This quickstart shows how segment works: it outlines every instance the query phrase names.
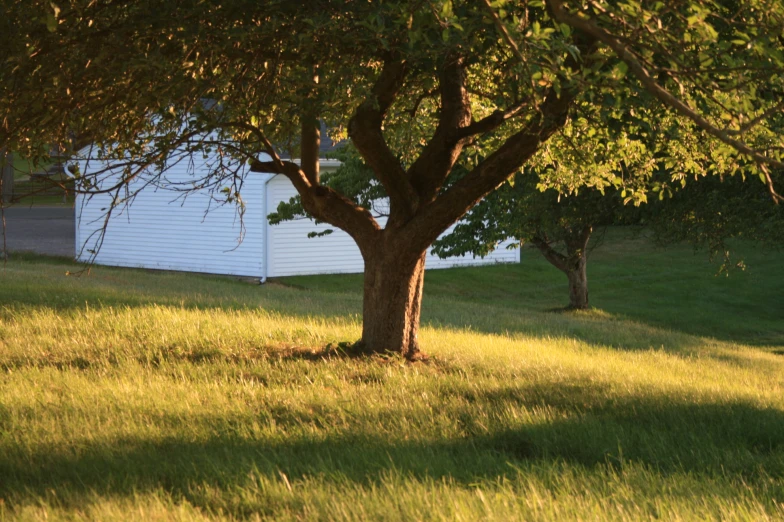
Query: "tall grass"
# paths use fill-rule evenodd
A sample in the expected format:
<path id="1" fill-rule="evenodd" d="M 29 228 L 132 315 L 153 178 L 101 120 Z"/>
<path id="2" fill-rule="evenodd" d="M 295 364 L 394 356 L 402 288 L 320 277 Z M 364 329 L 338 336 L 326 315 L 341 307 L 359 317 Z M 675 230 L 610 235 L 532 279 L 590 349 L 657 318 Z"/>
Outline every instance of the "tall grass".
<path id="1" fill-rule="evenodd" d="M 354 359 L 341 356 L 338 343 L 359 337 L 361 300 L 352 277 L 298 278 L 258 287 L 221 277 L 97 268 L 90 277 L 65 277 L 75 266 L 64 260 L 17 255 L 0 277 L 0 519 L 68 519 L 493 520 L 775 520 L 784 517 L 784 363 L 780 326 L 770 316 L 775 289 L 781 289 L 780 256 L 754 254 L 751 271 L 724 280 L 684 250 L 627 249 L 612 241 L 596 253 L 592 269 L 594 310 L 582 313 L 546 312 L 563 301 L 563 286 L 527 255 L 521 267 L 493 267 L 428 273 L 422 343 L 432 362 L 409 364 L 394 357 Z M 632 276 L 615 292 L 611 274 L 635 272 L 647 268 L 637 287 Z M 715 319 L 709 335 L 701 334 L 703 312 L 695 303 L 728 319 Z M 487 279 L 519 283 L 504 299 L 496 286 L 474 284 Z M 673 277 L 669 267 L 680 270 L 668 299 L 664 281 Z M 543 275 L 526 280 L 526 270 Z M 757 303 L 742 297 L 759 293 Z"/>

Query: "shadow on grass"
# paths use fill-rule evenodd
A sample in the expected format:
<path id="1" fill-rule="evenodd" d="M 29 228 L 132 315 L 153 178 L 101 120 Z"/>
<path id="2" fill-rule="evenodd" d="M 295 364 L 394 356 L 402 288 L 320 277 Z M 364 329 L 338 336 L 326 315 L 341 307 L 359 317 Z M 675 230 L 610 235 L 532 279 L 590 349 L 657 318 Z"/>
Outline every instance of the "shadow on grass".
<path id="1" fill-rule="evenodd" d="M 327 425 L 331 412 L 318 405 L 297 409 L 281 404 L 267 406 L 254 417 L 181 416 L 161 419 L 162 424 L 206 429 L 215 435 L 201 439 L 192 437 L 75 442 L 73 446 L 44 447 L 33 452 L 8 445 L 0 456 L 0 496 L 11 506 L 53 497 L 65 507 L 81 507 L 97 494 L 103 497 L 131 497 L 143 492 L 163 491 L 213 512 L 220 508 L 198 494 L 199 487 L 215 488 L 227 494 L 244 487 L 252 474 L 277 482 L 283 472 L 290 481 L 315 477 L 340 489 L 348 482 L 363 487 L 376 485 L 392 472 L 422 481 L 447 479 L 465 487 L 543 468 L 567 465 L 592 473 L 633 463 L 661 475 L 680 472 L 750 485 L 784 477 L 784 414 L 742 403 L 720 404 L 677 403 L 639 398 L 623 400 L 609 397 L 601 387 L 578 384 L 553 388 L 507 388 L 480 393 L 459 390 L 471 404 L 482 403 L 487 407 L 546 407 L 559 414 L 550 422 L 491 430 L 474 422 L 470 406 L 446 408 L 446 413 L 460 424 L 462 433 L 454 437 L 434 440 L 386 440 L 371 433 L 334 430 Z M 247 436 L 246 425 L 273 422 L 282 430 L 275 437 Z M 397 412 L 389 410 L 368 421 L 372 423 L 388 421 Z M 0 427 L 8 418 L 0 411 Z"/>
<path id="2" fill-rule="evenodd" d="M 191 364 L 196 366 L 206 364 L 228 364 L 239 370 L 254 366 L 261 361 L 272 361 L 280 363 L 295 361 L 302 361 L 312 363 L 328 363 L 340 360 L 357 361 L 380 367 L 386 364 L 445 365 L 440 359 L 425 357 L 412 361 L 404 359 L 401 355 L 393 352 L 379 353 L 367 352 L 348 343 L 340 343 L 339 345 L 329 344 L 322 348 L 307 348 L 299 346 L 285 347 L 278 345 L 263 346 L 247 349 L 241 352 L 227 353 L 217 349 L 200 349 L 182 350 L 173 345 L 164 349 L 142 350 L 131 358 L 110 353 L 59 356 L 50 354 L 0 357 L 0 371 L 8 372 L 33 368 L 43 369 L 50 368 L 60 371 L 100 371 L 108 369 L 117 369 L 128 372 L 128 363 L 137 364 L 142 368 L 155 369 L 181 363 Z"/>

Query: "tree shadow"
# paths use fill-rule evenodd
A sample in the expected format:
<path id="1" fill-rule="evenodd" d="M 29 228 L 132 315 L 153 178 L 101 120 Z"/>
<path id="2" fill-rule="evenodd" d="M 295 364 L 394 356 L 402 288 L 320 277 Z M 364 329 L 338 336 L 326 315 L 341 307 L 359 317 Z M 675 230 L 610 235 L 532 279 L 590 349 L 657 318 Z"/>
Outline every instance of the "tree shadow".
<path id="1" fill-rule="evenodd" d="M 194 433 L 213 433 L 206 437 L 121 438 L 108 441 L 90 440 L 32 450 L 8 446 L 0 456 L 0 495 L 10 506 L 53 499 L 65 508 L 83 508 L 96 497 L 132 497 L 140 493 L 161 491 L 212 512 L 223 508 L 214 497 L 201 497 L 198 492 L 204 486 L 226 493 L 245 486 L 252 474 L 276 482 L 284 474 L 290 482 L 316 478 L 340 488 L 349 485 L 372 487 L 393 473 L 418 481 L 447 480 L 462 487 L 514 477 L 545 467 L 566 465 L 598 473 L 630 464 L 641 466 L 663 476 L 677 472 L 747 484 L 753 489 L 756 483 L 784 477 L 784 413 L 741 402 L 698 403 L 651 396 L 614 397 L 601 385 L 578 383 L 507 387 L 479 392 L 474 388 L 453 389 L 467 401 L 462 406 L 436 405 L 460 424 L 460 432 L 449 437 L 384 439 L 353 425 L 339 430 L 324 424 L 333 412 L 318 404 L 296 409 L 283 403 L 266 405 L 253 416 L 178 415 L 158 420 L 163 425 L 195 427 Z M 472 413 L 477 405 L 487 408 L 548 408 L 553 414 L 547 422 L 489 427 L 475 421 Z M 286 436 L 252 435 L 242 428 L 252 423 L 274 422 Z M 387 421 L 400 412 L 390 408 L 365 421 L 368 426 Z M 10 414 L 0 411 L 0 424 L 10 428 Z M 302 426 L 320 427 L 303 431 Z"/>
<path id="2" fill-rule="evenodd" d="M 338 360 L 363 362 L 376 366 L 382 366 L 386 364 L 441 365 L 443 360 L 427 356 L 409 361 L 399 354 L 391 352 L 376 353 L 357 348 L 351 343 L 331 343 L 324 346 L 312 347 L 271 345 L 248 349 L 241 352 L 227 352 L 207 349 L 179 350 L 175 346 L 141 353 L 130 359 L 117 357 L 111 353 L 94 356 L 92 354 L 56 356 L 49 354 L 0 357 L 0 372 L 10 372 L 32 368 L 43 369 L 54 369 L 60 371 L 101 371 L 109 368 L 126 369 L 129 362 L 140 368 L 157 369 L 183 363 L 196 366 L 210 364 L 232 364 L 238 369 L 247 369 L 262 360 L 280 363 L 299 361 L 328 364 Z"/>

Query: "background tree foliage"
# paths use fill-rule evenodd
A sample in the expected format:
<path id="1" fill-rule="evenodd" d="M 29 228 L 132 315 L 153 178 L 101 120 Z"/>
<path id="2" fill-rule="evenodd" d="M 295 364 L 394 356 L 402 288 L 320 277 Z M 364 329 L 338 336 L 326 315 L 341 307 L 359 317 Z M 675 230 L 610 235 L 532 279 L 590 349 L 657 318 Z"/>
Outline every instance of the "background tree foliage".
<path id="1" fill-rule="evenodd" d="M 784 244 L 784 206 L 771 204 L 770 198 L 761 185 L 749 182 L 740 175 L 719 177 L 708 177 L 697 183 L 691 183 L 675 191 L 672 196 L 650 206 L 645 212 L 645 219 L 660 246 L 685 241 L 701 249 L 707 249 L 712 256 L 720 256 L 723 260 L 721 272 L 734 266 L 745 267 L 744 261 L 732 255 L 733 247 L 728 241 L 732 239 L 750 240 L 762 248 L 781 248 Z M 782 172 L 773 171 L 771 175 L 774 182 L 781 183 Z"/>
<path id="2" fill-rule="evenodd" d="M 630 111 L 612 111 L 607 128 L 599 134 L 589 122 L 601 116 L 603 109 L 575 104 L 574 118 L 530 159 L 526 168 L 471 209 L 450 234 L 434 242 L 433 252 L 444 258 L 463 255 L 486 256 L 509 238 L 534 245 L 553 266 L 565 273 L 569 282 L 569 308 L 588 308 L 587 256 L 591 237 L 596 228 L 617 225 L 643 224 L 650 226 L 661 246 L 684 241 L 725 256 L 724 270 L 729 260 L 728 238 L 746 237 L 776 244 L 782 207 L 775 205 L 765 186 L 750 176 L 746 164 L 722 156 L 722 145 L 688 130 L 689 120 L 670 114 L 659 107 L 640 104 Z M 377 215 L 385 215 L 387 195 L 350 143 L 333 156 L 344 163 L 335 173 L 324 176 L 323 183 L 334 188 Z M 299 196 L 290 201 L 281 203 L 271 218 L 272 222 L 305 217 Z M 447 187 L 466 173 L 459 165 L 447 181 Z M 615 103 L 608 94 L 606 102 Z"/>
<path id="3" fill-rule="evenodd" d="M 507 183 L 473 208 L 451 233 L 435 242 L 433 252 L 442 257 L 462 255 L 486 256 L 506 240 L 514 238 L 518 247 L 531 242 L 548 261 L 567 276 L 569 283 L 569 309 L 586 309 L 589 303 L 587 271 L 589 244 L 595 228 L 638 221 L 640 212 L 636 206 L 624 204 L 618 190 L 613 187 L 604 192 L 594 188 L 585 188 L 577 193 L 565 195 L 553 188 L 540 189 L 541 183 L 536 173 L 520 173 L 514 179 L 514 183 Z"/>

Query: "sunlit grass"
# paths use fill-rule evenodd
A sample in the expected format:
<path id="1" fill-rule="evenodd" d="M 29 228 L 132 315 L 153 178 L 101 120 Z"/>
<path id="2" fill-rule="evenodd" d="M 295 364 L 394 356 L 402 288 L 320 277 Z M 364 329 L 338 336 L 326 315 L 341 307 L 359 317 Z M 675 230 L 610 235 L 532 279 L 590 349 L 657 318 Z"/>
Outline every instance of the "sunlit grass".
<path id="1" fill-rule="evenodd" d="M 343 520 L 640 520 L 772 520 L 784 517 L 784 360 L 776 332 L 766 332 L 767 292 L 782 285 L 780 273 L 770 271 L 759 285 L 760 302 L 733 311 L 736 316 L 704 337 L 666 323 L 668 314 L 653 311 L 651 321 L 634 311 L 645 307 L 645 299 L 630 293 L 627 314 L 619 293 L 593 299 L 597 309 L 577 314 L 544 311 L 564 296 L 532 296 L 527 307 L 499 299 L 487 304 L 495 289 L 459 288 L 460 278 L 481 280 L 487 271 L 505 276 L 502 267 L 428 274 L 422 343 L 432 362 L 407 364 L 396 358 L 352 359 L 340 356 L 338 343 L 359 337 L 361 301 L 349 278 L 314 279 L 329 289 L 304 289 L 306 279 L 259 287 L 220 277 L 95 268 L 91 277 L 64 277 L 75 265 L 62 261 L 22 255 L 8 262 L 0 281 L 0 518 L 137 519 L 183 520 L 253 518 Z M 597 270 L 633 270 L 642 260 L 621 249 L 614 259 L 609 245 L 597 258 Z M 701 266 L 687 261 L 680 267 L 691 276 L 681 294 L 703 284 Z M 685 316 L 699 312 L 673 299 L 671 306 Z M 684 252 L 656 253 L 662 258 L 684 256 Z M 757 261 L 774 265 L 782 259 L 762 257 Z M 739 328 L 743 320 L 757 327 Z"/>

